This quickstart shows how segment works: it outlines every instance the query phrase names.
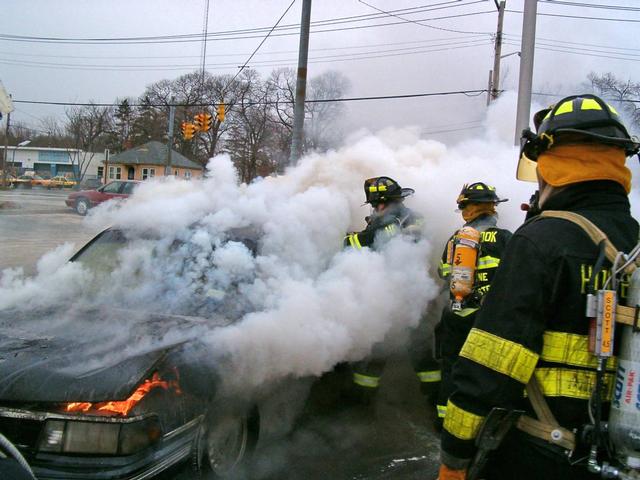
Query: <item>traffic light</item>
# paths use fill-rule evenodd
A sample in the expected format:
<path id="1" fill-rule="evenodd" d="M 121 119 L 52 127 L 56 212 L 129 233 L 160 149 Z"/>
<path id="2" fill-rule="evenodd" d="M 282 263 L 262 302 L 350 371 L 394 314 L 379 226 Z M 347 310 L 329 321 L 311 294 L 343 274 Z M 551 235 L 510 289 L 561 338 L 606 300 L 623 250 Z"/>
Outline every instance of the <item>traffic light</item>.
<path id="1" fill-rule="evenodd" d="M 196 127 L 193 123 L 183 122 L 182 125 L 182 130 L 184 140 L 188 140 L 192 139 L 196 131 Z"/>
<path id="2" fill-rule="evenodd" d="M 202 132 L 206 132 L 210 130 L 211 127 L 212 115 L 207 113 L 203 113 L 202 115 L 201 113 L 201 125 L 200 129 Z"/>
<path id="3" fill-rule="evenodd" d="M 196 131 L 202 131 L 203 119 L 204 114 L 196 114 L 194 118 L 194 126 Z"/>
<path id="4" fill-rule="evenodd" d="M 216 117 L 219 122 L 223 122 L 225 118 L 225 105 L 223 104 L 218 104 L 216 108 Z"/>

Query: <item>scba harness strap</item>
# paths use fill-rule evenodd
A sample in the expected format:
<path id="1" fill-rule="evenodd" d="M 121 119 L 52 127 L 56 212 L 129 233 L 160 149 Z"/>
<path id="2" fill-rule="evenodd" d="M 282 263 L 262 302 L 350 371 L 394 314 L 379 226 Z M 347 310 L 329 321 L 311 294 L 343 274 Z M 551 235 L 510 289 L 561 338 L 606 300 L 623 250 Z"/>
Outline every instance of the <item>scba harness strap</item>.
<path id="1" fill-rule="evenodd" d="M 560 426 L 551 411 L 542 393 L 536 377 L 532 375 L 526 387 L 527 394 L 538 419 L 522 415 L 516 424 L 518 429 L 533 436 L 572 451 L 576 449 L 575 433 Z M 572 222 L 581 228 L 597 246 L 604 242 L 604 250 L 606 258 L 614 265 L 619 256 L 619 252 L 612 243 L 604 232 L 586 218 L 576 213 L 564 211 L 544 211 L 534 220 L 542 218 L 557 218 Z M 619 305 L 616 308 L 616 322 L 626 324 L 638 329 L 638 308 L 627 307 Z M 638 257 L 636 260 L 630 263 L 622 271 L 628 274 L 633 273 L 638 267 Z"/>

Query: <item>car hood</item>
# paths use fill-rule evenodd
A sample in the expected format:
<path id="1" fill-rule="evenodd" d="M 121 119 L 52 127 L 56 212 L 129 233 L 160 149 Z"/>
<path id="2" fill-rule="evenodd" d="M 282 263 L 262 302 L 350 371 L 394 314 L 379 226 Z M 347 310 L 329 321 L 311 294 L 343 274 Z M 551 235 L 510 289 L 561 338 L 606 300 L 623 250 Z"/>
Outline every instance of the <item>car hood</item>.
<path id="1" fill-rule="evenodd" d="M 128 310 L 99 308 L 64 312 L 46 311 L 24 313 L 16 312 L 0 312 L 0 402 L 95 402 L 126 399 L 144 379 L 149 377 L 153 371 L 165 358 L 200 338 L 214 327 L 223 326 L 230 323 L 224 320 L 133 312 Z M 110 325 L 106 332 L 104 325 Z"/>

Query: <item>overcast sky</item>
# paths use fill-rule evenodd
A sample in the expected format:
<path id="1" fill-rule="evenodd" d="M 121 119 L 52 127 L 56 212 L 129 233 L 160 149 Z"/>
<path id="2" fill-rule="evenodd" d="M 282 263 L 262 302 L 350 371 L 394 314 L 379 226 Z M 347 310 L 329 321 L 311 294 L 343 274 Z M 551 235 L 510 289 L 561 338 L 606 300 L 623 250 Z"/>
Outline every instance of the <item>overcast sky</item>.
<path id="1" fill-rule="evenodd" d="M 358 0 L 314 0 L 312 10 L 312 33 L 310 43 L 310 77 L 331 68 L 343 72 L 353 83 L 349 96 L 386 95 L 484 89 L 493 60 L 493 42 L 498 14 L 493 0 L 365 0 L 370 6 Z M 172 43 L 117 44 L 101 41 L 90 44 L 13 41 L 0 36 L 0 79 L 16 100 L 112 102 L 116 97 L 139 96 L 148 84 L 164 78 L 173 78 L 198 68 L 202 46 L 200 41 Z M 589 72 L 611 72 L 622 78 L 640 81 L 640 3 L 636 0 L 539 0 L 537 27 L 538 46 L 535 58 L 534 91 L 554 93 L 584 81 Z M 17 36 L 103 39 L 194 34 L 202 33 L 205 0 L 3 0 L 0 21 L 0 34 Z M 464 136 L 477 134 L 486 99 L 460 96 L 350 103 L 348 107 L 349 128 L 416 125 L 427 135 L 450 142 Z M 273 26 L 292 0 L 210 0 L 209 33 Z M 297 0 L 279 25 L 292 28 L 275 31 L 249 64 L 266 75 L 275 66 L 296 66 L 301 0 Z M 261 33 L 218 35 L 207 43 L 207 68 L 213 73 L 235 73 L 266 34 Z M 503 54 L 519 51 L 524 0 L 507 0 Z M 63 114 L 64 108 L 16 103 L 13 119 L 37 128 L 41 117 Z M 512 55 L 502 59 L 503 87 L 514 89 L 517 84 L 519 56 Z M 397 13 L 401 18 L 381 14 L 371 6 L 384 10 L 412 9 Z M 554 98 L 538 98 L 539 103 L 547 104 Z M 600 17 L 606 20 L 570 17 Z"/>

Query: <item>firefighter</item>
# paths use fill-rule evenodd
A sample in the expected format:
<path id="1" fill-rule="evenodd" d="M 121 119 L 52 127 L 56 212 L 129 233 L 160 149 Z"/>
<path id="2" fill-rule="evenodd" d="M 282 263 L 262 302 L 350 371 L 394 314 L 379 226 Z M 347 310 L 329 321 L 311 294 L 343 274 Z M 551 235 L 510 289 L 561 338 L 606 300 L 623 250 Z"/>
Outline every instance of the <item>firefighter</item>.
<path id="1" fill-rule="evenodd" d="M 533 217 L 517 230 L 507 245 L 490 291 L 460 352 L 460 357 L 453 370 L 454 393 L 449 398 L 441 441 L 440 480 L 464 479 L 470 465 L 474 468 L 487 451 L 488 443 L 483 443 L 484 433 L 491 422 L 482 423 L 487 415 L 498 411 L 494 407 L 523 410 L 525 414 L 489 458 L 483 479 L 578 479 L 601 478 L 586 471 L 580 432 L 589 432 L 591 399 L 596 381 L 596 360 L 589 350 L 589 324 L 585 317 L 586 291 L 600 250 L 580 227 L 564 219 L 543 217 L 547 211 L 573 212 L 582 215 L 602 230 L 618 250 L 629 252 L 638 240 L 638 223 L 631 217 L 628 196 L 631 186 L 631 173 L 625 165 L 626 157 L 638 152 L 638 144 L 633 142 L 615 109 L 595 95 L 569 96 L 535 115 L 536 134 L 525 129 L 517 179 L 537 180 L 539 188 L 538 207 L 542 214 Z M 607 261 L 603 272 L 592 280 L 597 290 L 610 272 L 611 263 Z M 624 280 L 617 292 L 623 302 L 626 294 Z M 610 387 L 612 378 L 610 370 L 603 377 Z M 482 425 L 478 447 L 473 443 Z"/>
<path id="2" fill-rule="evenodd" d="M 403 204 L 403 200 L 415 192 L 410 188 L 402 188 L 394 179 L 384 176 L 367 179 L 364 183 L 366 204 L 370 204 L 373 210 L 367 221 L 367 227 L 362 231 L 347 234 L 344 240 L 344 247 L 359 249 L 366 247 L 375 248 L 398 234 L 411 235 L 415 240 L 419 238 L 422 226 L 422 219 Z M 420 383 L 422 393 L 428 396 L 431 401 L 435 403 L 440 377 L 439 367 L 432 359 L 432 352 L 428 352 L 428 343 L 424 336 L 426 329 L 418 327 L 411 334 L 409 353 L 413 366 Z M 378 354 L 369 359 L 357 363 L 352 366 L 354 395 L 358 403 L 369 404 L 377 392 L 385 362 L 383 355 Z"/>
<path id="3" fill-rule="evenodd" d="M 441 362 L 442 380 L 438 396 L 436 425 L 439 429 L 446 412 L 447 399 L 452 392 L 451 369 L 472 326 L 485 294 L 489 291 L 493 277 L 500 263 L 501 257 L 508 240 L 512 235 L 510 231 L 497 227 L 498 216 L 496 210 L 497 205 L 508 200 L 499 198 L 494 187 L 481 182 L 464 185 L 457 199 L 457 205 L 465 222 L 464 227 L 471 227 L 479 232 L 479 239 L 474 279 L 471 291 L 464 299 L 460 308 L 452 308 L 455 303 L 454 293 L 450 287 L 450 302 L 443 310 L 440 322 L 436 328 L 438 339 L 437 343 Z M 459 230 L 448 241 L 444 249 L 438 272 L 441 278 L 447 281 L 448 288 L 451 275 L 452 260 Z"/>

